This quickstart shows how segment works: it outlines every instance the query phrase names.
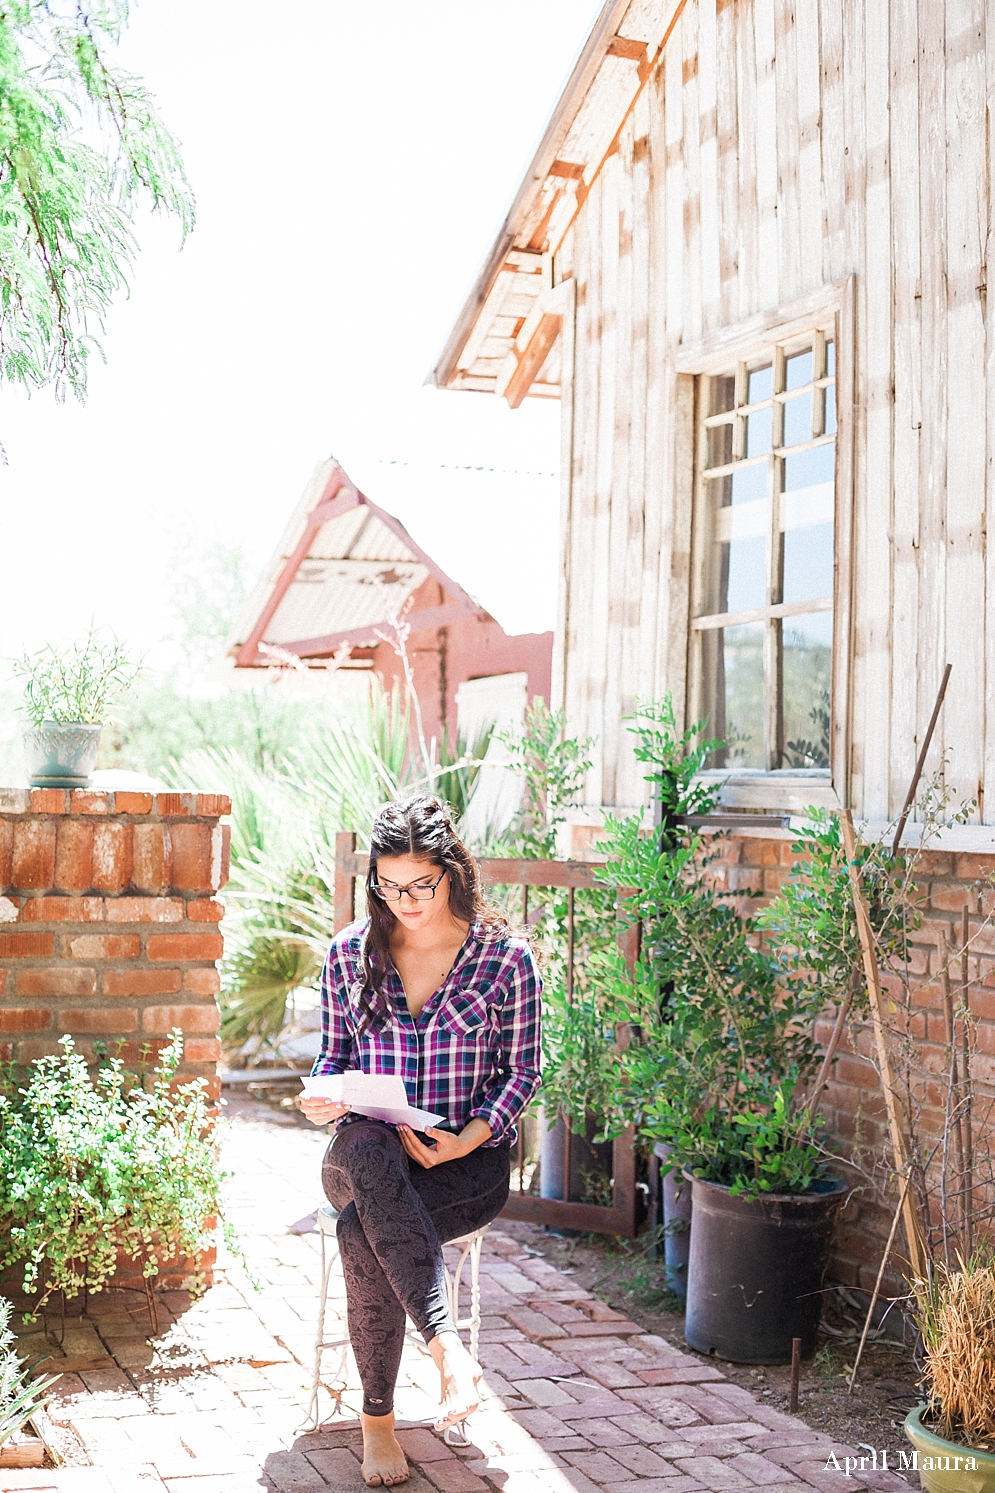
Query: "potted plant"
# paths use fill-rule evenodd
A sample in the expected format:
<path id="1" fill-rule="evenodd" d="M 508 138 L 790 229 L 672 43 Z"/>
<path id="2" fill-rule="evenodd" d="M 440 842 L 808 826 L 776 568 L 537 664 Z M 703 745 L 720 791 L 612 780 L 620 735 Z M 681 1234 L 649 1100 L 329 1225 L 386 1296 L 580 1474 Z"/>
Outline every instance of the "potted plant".
<path id="1" fill-rule="evenodd" d="M 908 1413 L 904 1430 L 917 1451 L 916 1464 L 923 1487 L 930 1493 L 991 1493 L 995 1488 L 995 1264 L 991 1254 L 978 1252 L 952 1269 L 941 1261 L 931 1269 L 929 1278 L 913 1283 L 912 1309 L 922 1342 L 926 1403 Z"/>
<path id="2" fill-rule="evenodd" d="M 610 1127 L 616 1134 L 629 1123 L 693 1192 L 685 1336 L 692 1346 L 736 1361 L 777 1363 L 790 1360 L 793 1337 L 801 1337 L 804 1354 L 814 1352 L 822 1285 L 835 1219 L 848 1187 L 829 1173 L 814 1114 L 801 1096 L 820 1059 L 811 1028 L 825 998 L 820 987 L 797 970 L 793 960 L 760 945 L 756 920 L 743 910 L 741 893 L 725 891 L 717 863 L 722 841 L 704 837 L 687 806 L 702 746 L 677 735 L 671 716 L 659 720 L 652 761 L 669 764 L 662 829 L 649 835 L 638 816 L 609 823 L 609 859 L 603 878 L 618 888 L 631 888 L 625 910 L 641 927 L 641 952 L 632 977 L 614 949 L 600 956 L 600 973 L 617 1021 L 627 1023 L 634 1038 L 618 1056 L 621 1082 L 615 1088 Z"/>
<path id="3" fill-rule="evenodd" d="M 132 684 L 140 669 L 117 638 L 101 639 L 92 628 L 87 637 L 60 651 L 51 644 L 12 663 L 14 675 L 24 680 L 24 709 L 30 723 L 21 734 L 30 785 L 40 787 L 86 787 L 96 763 L 102 728 L 109 702 Z"/>

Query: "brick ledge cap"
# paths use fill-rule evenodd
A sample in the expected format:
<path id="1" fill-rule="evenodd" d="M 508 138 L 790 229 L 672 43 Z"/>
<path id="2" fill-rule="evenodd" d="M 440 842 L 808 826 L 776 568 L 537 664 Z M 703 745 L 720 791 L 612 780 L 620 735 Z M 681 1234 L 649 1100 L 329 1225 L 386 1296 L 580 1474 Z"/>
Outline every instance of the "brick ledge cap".
<path id="1" fill-rule="evenodd" d="M 136 816 L 219 818 L 231 814 L 231 800 L 228 794 L 195 789 L 154 792 L 138 789 L 35 789 L 19 787 L 0 787 L 0 815 L 55 814 L 101 815 L 118 813 Z M 62 794 L 62 806 L 53 806 L 53 796 Z M 39 803 L 34 796 L 45 794 L 45 802 Z"/>

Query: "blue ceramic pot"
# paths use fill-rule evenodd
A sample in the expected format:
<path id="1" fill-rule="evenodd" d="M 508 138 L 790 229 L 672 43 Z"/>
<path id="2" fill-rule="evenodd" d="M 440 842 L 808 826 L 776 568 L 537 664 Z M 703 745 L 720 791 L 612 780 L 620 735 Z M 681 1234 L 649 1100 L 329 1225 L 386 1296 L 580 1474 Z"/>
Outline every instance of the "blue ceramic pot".
<path id="1" fill-rule="evenodd" d="M 46 722 L 41 725 L 24 728 L 22 735 L 26 768 L 31 787 L 86 787 L 96 764 L 102 729 L 101 725 Z"/>

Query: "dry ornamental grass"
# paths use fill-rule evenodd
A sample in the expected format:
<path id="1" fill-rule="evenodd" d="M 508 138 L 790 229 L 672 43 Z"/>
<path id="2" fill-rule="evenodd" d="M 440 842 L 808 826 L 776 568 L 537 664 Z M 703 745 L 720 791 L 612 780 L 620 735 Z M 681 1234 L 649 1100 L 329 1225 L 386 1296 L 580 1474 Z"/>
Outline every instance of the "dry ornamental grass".
<path id="1" fill-rule="evenodd" d="M 940 1263 L 930 1281 L 920 1281 L 915 1288 L 916 1311 L 924 1344 L 924 1381 L 943 1416 L 943 1433 L 946 1438 L 985 1451 L 995 1450 L 995 1267 L 976 1256 L 955 1271 Z"/>

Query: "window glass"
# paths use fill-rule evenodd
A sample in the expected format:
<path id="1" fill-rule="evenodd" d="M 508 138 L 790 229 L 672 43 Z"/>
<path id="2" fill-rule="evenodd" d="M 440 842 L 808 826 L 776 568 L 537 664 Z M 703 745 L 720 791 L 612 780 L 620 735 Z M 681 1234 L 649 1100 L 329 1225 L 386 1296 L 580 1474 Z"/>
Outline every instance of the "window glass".
<path id="1" fill-rule="evenodd" d="M 831 659 L 832 651 L 832 613 L 823 612 L 784 619 L 782 623 L 784 752 L 782 766 L 788 768 L 829 768 Z"/>
<path id="2" fill-rule="evenodd" d="M 810 440 L 812 436 L 812 395 L 808 392 L 784 403 L 784 446 L 791 446 Z"/>
<path id="3" fill-rule="evenodd" d="M 831 522 L 786 529 L 784 535 L 782 601 L 789 603 L 817 600 L 833 596 L 833 526 Z"/>
<path id="4" fill-rule="evenodd" d="M 765 536 L 735 538 L 725 547 L 728 552 L 727 563 L 727 588 L 725 605 L 716 610 L 732 612 L 748 610 L 764 606 L 766 599 L 767 576 Z"/>
<path id="5" fill-rule="evenodd" d="M 826 405 L 825 434 L 833 434 L 837 431 L 836 412 L 835 385 L 831 385 L 826 388 Z"/>
<path id="6" fill-rule="evenodd" d="M 784 491 L 793 491 L 824 486 L 833 482 L 835 463 L 835 447 L 832 442 L 786 457 L 784 463 Z"/>
<path id="7" fill-rule="evenodd" d="M 711 407 L 709 413 L 715 415 L 731 411 L 735 405 L 735 375 L 726 377 L 716 377 L 710 380 L 711 386 Z"/>
<path id="8" fill-rule="evenodd" d="M 827 768 L 829 759 L 829 708 L 832 658 L 834 563 L 835 443 L 834 346 L 826 342 L 826 372 L 815 395 L 815 334 L 807 347 L 795 340 L 790 355 L 782 359 L 774 346 L 758 347 L 753 359 L 706 381 L 699 418 L 732 417 L 724 424 L 707 426 L 696 449 L 704 452 L 695 528 L 696 544 L 707 546 L 696 567 L 700 587 L 696 600 L 698 699 L 711 733 L 727 742 L 714 764 L 728 769 Z M 783 437 L 776 451 L 772 446 L 775 408 Z M 813 435 L 813 418 L 821 419 L 825 392 L 825 432 Z M 733 447 L 745 421 L 745 450 L 736 455 Z M 783 617 L 780 606 L 818 608 Z M 772 532 L 774 498 L 780 538 Z"/>
<path id="9" fill-rule="evenodd" d="M 772 421 L 772 412 L 769 406 L 747 416 L 747 457 L 754 457 L 768 453 L 771 449 Z"/>
<path id="10" fill-rule="evenodd" d="M 709 427 L 707 434 L 707 448 L 706 463 L 708 469 L 716 468 L 727 464 L 732 461 L 732 446 L 733 428 L 731 424 Z"/>
<path id="11" fill-rule="evenodd" d="M 786 374 L 785 389 L 789 391 L 799 388 L 811 382 L 813 377 L 813 356 L 810 350 L 786 359 Z"/>
<path id="12" fill-rule="evenodd" d="M 759 768 L 764 767 L 764 696 L 763 641 L 764 623 L 755 623 L 723 629 L 721 646 L 723 695 L 722 728 L 717 734 L 725 741 L 724 767 Z"/>
<path id="13" fill-rule="evenodd" d="M 749 374 L 747 403 L 752 405 L 772 397 L 773 391 L 773 370 L 771 365 L 767 365 Z"/>
<path id="14" fill-rule="evenodd" d="M 761 502 L 766 504 L 768 496 L 769 463 L 764 463 L 743 468 L 734 472 L 731 476 L 731 503 L 735 505 L 754 502 Z"/>

